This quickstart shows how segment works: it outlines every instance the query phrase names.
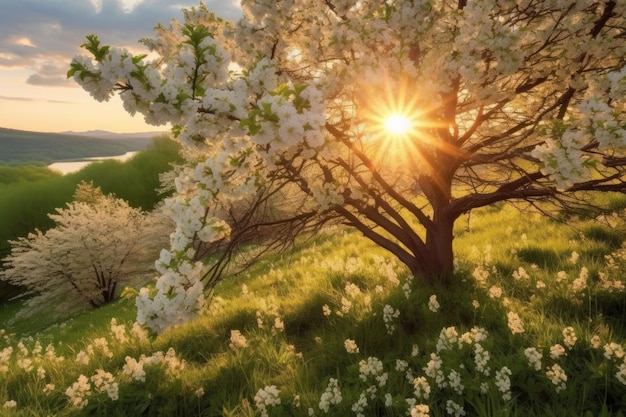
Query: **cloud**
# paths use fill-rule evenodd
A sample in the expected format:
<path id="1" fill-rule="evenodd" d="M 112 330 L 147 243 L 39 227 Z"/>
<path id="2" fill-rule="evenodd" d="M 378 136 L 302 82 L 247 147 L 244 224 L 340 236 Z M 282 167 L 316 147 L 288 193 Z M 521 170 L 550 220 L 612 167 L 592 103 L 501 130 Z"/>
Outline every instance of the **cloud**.
<path id="1" fill-rule="evenodd" d="M 179 0 L 175 6 L 170 0 L 103 0 L 81 1 L 51 0 L 21 0 L 3 2 L 0 18 L 0 72 L 5 68 L 19 68 L 32 70 L 33 74 L 27 80 L 28 85 L 49 86 L 67 85 L 64 80 L 72 57 L 83 52 L 80 48 L 87 34 L 94 33 L 98 35 L 103 43 L 121 47 L 133 48 L 139 46 L 137 41 L 142 38 L 152 36 L 154 26 L 159 23 L 167 23 L 172 18 L 182 19 L 181 8 L 199 5 L 199 0 Z M 208 0 L 207 7 L 223 18 L 238 19 L 242 12 L 233 2 L 221 0 Z"/>
<path id="2" fill-rule="evenodd" d="M 40 100 L 32 98 L 24 97 L 4 96 L 0 96 L 0 100 L 5 101 L 14 101 L 27 102 L 31 102 L 40 101 Z"/>
<path id="3" fill-rule="evenodd" d="M 38 86 L 52 86 L 73 87 L 75 84 L 70 80 L 65 77 L 57 76 L 47 76 L 36 73 L 29 76 L 26 81 L 27 84 Z"/>
<path id="4" fill-rule="evenodd" d="M 0 96 L 0 101 L 7 101 L 30 102 L 41 102 L 59 104 L 78 104 L 78 102 L 62 100 L 55 100 L 35 98 L 27 97 L 5 96 Z"/>

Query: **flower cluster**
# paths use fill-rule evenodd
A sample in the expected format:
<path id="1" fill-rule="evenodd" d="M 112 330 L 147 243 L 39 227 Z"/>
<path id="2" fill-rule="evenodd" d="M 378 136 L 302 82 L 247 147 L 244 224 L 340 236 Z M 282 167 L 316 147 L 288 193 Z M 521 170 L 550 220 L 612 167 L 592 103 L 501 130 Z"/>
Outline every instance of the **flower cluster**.
<path id="1" fill-rule="evenodd" d="M 437 297 L 436 295 L 432 295 L 429 297 L 428 306 L 429 310 L 433 312 L 438 312 L 440 307 L 440 305 L 437 299 Z"/>
<path id="2" fill-rule="evenodd" d="M 65 393 L 69 398 L 70 403 L 72 406 L 80 409 L 85 407 L 89 401 L 87 397 L 91 394 L 91 386 L 87 377 L 83 375 L 80 375 L 77 381 L 73 383 L 71 387 L 68 387 Z"/>
<path id="3" fill-rule="evenodd" d="M 359 349 L 355 341 L 351 339 L 346 339 L 344 343 L 345 348 L 347 352 L 348 353 L 352 354 L 359 353 Z"/>
<path id="4" fill-rule="evenodd" d="M 561 366 L 557 364 L 553 364 L 546 372 L 546 376 L 547 376 L 555 387 L 556 393 L 566 389 L 567 376 L 565 372 Z"/>
<path id="5" fill-rule="evenodd" d="M 248 343 L 247 339 L 243 336 L 239 330 L 231 330 L 231 333 L 229 347 L 234 350 L 242 349 L 248 347 Z"/>
<path id="6" fill-rule="evenodd" d="M 90 379 L 95 389 L 100 392 L 106 392 L 109 398 L 114 401 L 118 400 L 119 396 L 119 388 L 118 383 L 114 381 L 114 378 L 112 374 L 108 372 L 106 372 L 102 369 L 98 369 L 94 375 Z"/>
<path id="7" fill-rule="evenodd" d="M 508 322 L 508 326 L 512 334 L 524 333 L 525 329 L 522 321 L 518 314 L 514 312 L 508 312 L 507 315 Z"/>
<path id="8" fill-rule="evenodd" d="M 394 309 L 391 305 L 386 304 L 383 309 L 383 318 L 385 325 L 388 334 L 393 334 L 395 327 L 393 320 L 399 316 L 400 312 L 398 309 Z"/>
<path id="9" fill-rule="evenodd" d="M 496 382 L 495 383 L 498 389 L 502 394 L 502 399 L 505 401 L 511 400 L 511 384 L 510 377 L 512 374 L 511 370 L 505 366 L 500 369 L 496 370 L 495 377 Z"/>
<path id="10" fill-rule="evenodd" d="M 328 413 L 331 405 L 335 405 L 340 404 L 343 398 L 339 387 L 338 380 L 334 378 L 330 378 L 328 385 L 325 391 L 321 396 L 319 404 L 319 408 L 325 412 Z"/>
<path id="11" fill-rule="evenodd" d="M 524 354 L 528 360 L 528 365 L 538 371 L 542 369 L 542 362 L 543 355 L 534 347 L 529 347 L 524 350 Z"/>
<path id="12" fill-rule="evenodd" d="M 261 413 L 261 417 L 268 417 L 268 407 L 273 407 L 281 404 L 281 399 L 279 396 L 280 392 L 274 384 L 270 386 L 266 386 L 263 388 L 259 389 L 255 395 L 254 399 L 256 407 Z"/>

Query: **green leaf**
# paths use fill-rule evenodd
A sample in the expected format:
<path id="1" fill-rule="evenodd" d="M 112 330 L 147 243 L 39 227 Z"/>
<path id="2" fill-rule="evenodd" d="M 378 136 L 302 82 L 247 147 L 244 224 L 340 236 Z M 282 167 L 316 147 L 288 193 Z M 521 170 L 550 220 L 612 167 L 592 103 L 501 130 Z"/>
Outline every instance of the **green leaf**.
<path id="1" fill-rule="evenodd" d="M 109 46 L 104 46 L 100 47 L 100 42 L 98 38 L 95 34 L 91 34 L 86 36 L 87 42 L 80 46 L 92 53 L 96 61 L 101 63 L 105 58 L 109 54 L 110 48 Z"/>

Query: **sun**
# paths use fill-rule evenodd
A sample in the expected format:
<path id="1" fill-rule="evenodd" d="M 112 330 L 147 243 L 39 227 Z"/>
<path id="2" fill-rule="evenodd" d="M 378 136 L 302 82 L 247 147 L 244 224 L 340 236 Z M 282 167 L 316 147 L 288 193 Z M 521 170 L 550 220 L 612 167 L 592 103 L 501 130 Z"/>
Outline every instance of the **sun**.
<path id="1" fill-rule="evenodd" d="M 399 113 L 393 113 L 384 120 L 384 126 L 387 132 L 392 135 L 406 135 L 411 128 L 412 124 L 411 120 L 405 116 Z"/>

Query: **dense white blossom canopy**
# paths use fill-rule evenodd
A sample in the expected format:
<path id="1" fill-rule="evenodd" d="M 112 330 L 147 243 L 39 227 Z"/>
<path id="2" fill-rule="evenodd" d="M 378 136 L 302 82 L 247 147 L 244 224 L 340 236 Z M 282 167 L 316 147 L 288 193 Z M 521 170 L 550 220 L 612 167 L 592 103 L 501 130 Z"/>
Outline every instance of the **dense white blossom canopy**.
<path id="1" fill-rule="evenodd" d="M 108 100 L 117 90 L 130 114 L 141 113 L 151 125 L 172 124 L 175 138 L 183 144 L 187 163 L 177 171 L 176 192 L 166 205 L 178 226 L 157 264 L 161 276 L 154 291 L 143 289 L 138 299 L 139 321 L 158 331 L 191 317 L 203 307 L 203 284 L 207 268 L 196 255 L 200 244 L 233 239 L 240 219 L 232 213 L 269 190 L 280 190 L 292 204 L 286 212 L 293 218 L 338 215 L 403 261 L 414 272 L 449 272 L 452 267 L 452 228 L 455 219 L 468 210 L 503 200 L 557 198 L 579 190 L 624 191 L 626 60 L 626 3 L 613 1 L 515 0 L 466 1 L 420 0 L 359 1 L 341 0 L 243 0 L 244 17 L 236 23 L 216 18 L 204 5 L 184 11 L 185 21 L 156 26 L 154 39 L 144 40 L 152 52 L 149 58 L 99 44 L 95 35 L 84 45 L 92 57 L 75 57 L 69 74 L 98 100 Z M 411 123 L 408 133 L 392 140 L 382 126 L 392 113 L 403 113 Z M 425 198 L 426 207 L 415 203 L 417 194 Z"/>

